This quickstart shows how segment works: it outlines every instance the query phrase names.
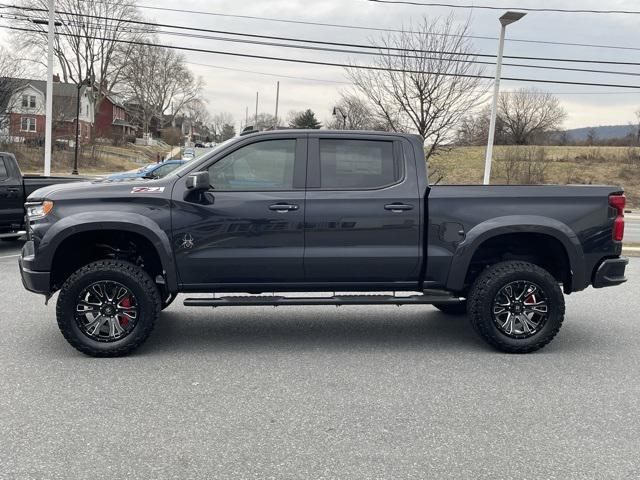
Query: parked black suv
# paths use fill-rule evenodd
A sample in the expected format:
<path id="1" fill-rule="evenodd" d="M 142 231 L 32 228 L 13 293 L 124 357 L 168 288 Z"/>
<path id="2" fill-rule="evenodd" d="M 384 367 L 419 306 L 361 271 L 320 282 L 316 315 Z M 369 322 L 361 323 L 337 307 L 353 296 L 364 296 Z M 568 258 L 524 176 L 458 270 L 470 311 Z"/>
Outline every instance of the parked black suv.
<path id="1" fill-rule="evenodd" d="M 251 134 L 227 142 L 162 179 L 123 184 L 83 183 L 39 189 L 28 198 L 29 237 L 19 261 L 25 288 L 49 297 L 58 290 L 57 317 L 62 334 L 78 351 L 97 356 L 124 355 L 139 346 L 149 336 L 159 312 L 170 304 L 178 292 L 247 292 L 420 292 L 412 294 L 308 296 L 265 296 L 186 298 L 187 306 L 409 304 L 432 304 L 448 314 L 469 314 L 473 328 L 491 345 L 505 352 L 530 352 L 545 346 L 559 331 L 564 315 L 564 293 L 622 284 L 627 259 L 621 257 L 625 195 L 617 186 L 429 186 L 421 138 L 411 135 L 383 133 L 286 130 Z"/>

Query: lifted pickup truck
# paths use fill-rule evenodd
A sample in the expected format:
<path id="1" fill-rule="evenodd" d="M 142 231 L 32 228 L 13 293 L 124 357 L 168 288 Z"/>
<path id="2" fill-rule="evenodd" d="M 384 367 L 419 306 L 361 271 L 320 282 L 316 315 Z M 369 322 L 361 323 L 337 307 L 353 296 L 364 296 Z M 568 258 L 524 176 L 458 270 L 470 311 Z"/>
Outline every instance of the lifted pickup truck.
<path id="1" fill-rule="evenodd" d="M 63 177 L 28 176 L 21 173 L 17 162 L 13 154 L 0 152 L 0 240 L 11 241 L 18 239 L 26 232 L 24 206 L 25 200 L 31 193 L 40 188 L 51 185 L 63 183 L 76 182 L 83 179 L 77 176 Z"/>
<path id="2" fill-rule="evenodd" d="M 621 257 L 625 198 L 620 188 L 604 186 L 429 186 L 421 138 L 411 135 L 382 133 L 286 130 L 251 134 L 228 141 L 162 179 L 122 184 L 83 183 L 39 189 L 28 197 L 29 237 L 19 260 L 24 287 L 48 297 L 58 290 L 57 319 L 62 334 L 77 350 L 93 356 L 118 356 L 132 351 L 147 339 L 161 310 L 169 305 L 179 292 L 213 294 L 184 300 L 184 305 L 198 307 L 375 304 L 379 305 L 432 304 L 449 315 L 468 313 L 473 327 L 491 346 L 506 352 L 530 352 L 545 346 L 560 330 L 565 308 L 563 296 L 592 286 L 598 288 L 622 284 L 628 259 Z M 224 296 L 224 292 L 322 292 L 339 292 L 331 296 Z"/>

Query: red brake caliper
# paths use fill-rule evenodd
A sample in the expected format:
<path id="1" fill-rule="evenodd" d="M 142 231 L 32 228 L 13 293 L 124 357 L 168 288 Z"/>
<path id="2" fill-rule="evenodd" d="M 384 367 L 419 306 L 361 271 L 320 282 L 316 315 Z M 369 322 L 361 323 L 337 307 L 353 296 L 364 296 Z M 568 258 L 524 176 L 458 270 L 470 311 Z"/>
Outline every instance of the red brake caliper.
<path id="1" fill-rule="evenodd" d="M 125 297 L 120 303 L 120 306 L 124 308 L 130 308 L 131 306 L 131 301 L 129 297 Z M 129 323 L 129 317 L 125 315 L 121 315 L 119 321 L 121 325 L 121 326 L 126 327 Z"/>
<path id="2" fill-rule="evenodd" d="M 525 299 L 524 304 L 527 305 L 532 305 L 536 303 L 536 301 L 535 294 L 533 294 L 531 295 Z"/>

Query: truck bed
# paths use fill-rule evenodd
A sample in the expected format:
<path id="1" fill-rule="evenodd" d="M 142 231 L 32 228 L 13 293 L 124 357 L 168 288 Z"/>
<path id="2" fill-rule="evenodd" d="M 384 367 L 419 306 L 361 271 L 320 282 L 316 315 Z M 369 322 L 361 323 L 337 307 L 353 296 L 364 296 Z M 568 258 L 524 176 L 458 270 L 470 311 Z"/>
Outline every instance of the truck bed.
<path id="1" fill-rule="evenodd" d="M 612 231 L 615 215 L 609 207 L 608 200 L 610 195 L 622 193 L 620 188 L 615 186 L 573 185 L 493 185 L 489 186 L 475 185 L 437 185 L 429 188 L 427 217 L 428 259 L 425 279 L 429 282 L 446 283 L 445 274 L 450 271 L 453 256 L 466 248 L 471 252 L 490 230 L 494 236 L 501 229 L 506 233 L 517 234 L 518 230 L 538 231 L 541 235 L 561 231 L 572 243 L 567 250 L 580 257 L 578 262 L 586 266 L 585 272 L 574 289 L 583 289 L 590 278 L 592 271 L 607 252 L 615 252 L 620 256 L 622 247 L 621 242 L 613 242 Z"/>

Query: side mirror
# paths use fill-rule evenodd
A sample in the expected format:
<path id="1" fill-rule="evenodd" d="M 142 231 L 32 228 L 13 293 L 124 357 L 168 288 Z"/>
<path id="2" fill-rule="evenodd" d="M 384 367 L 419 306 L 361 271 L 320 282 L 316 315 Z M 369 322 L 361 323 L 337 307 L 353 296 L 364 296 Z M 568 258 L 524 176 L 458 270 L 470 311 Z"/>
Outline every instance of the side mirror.
<path id="1" fill-rule="evenodd" d="M 210 177 L 208 171 L 203 171 L 190 174 L 186 180 L 186 188 L 189 190 L 199 191 L 200 190 L 209 190 L 211 186 L 210 183 Z"/>

